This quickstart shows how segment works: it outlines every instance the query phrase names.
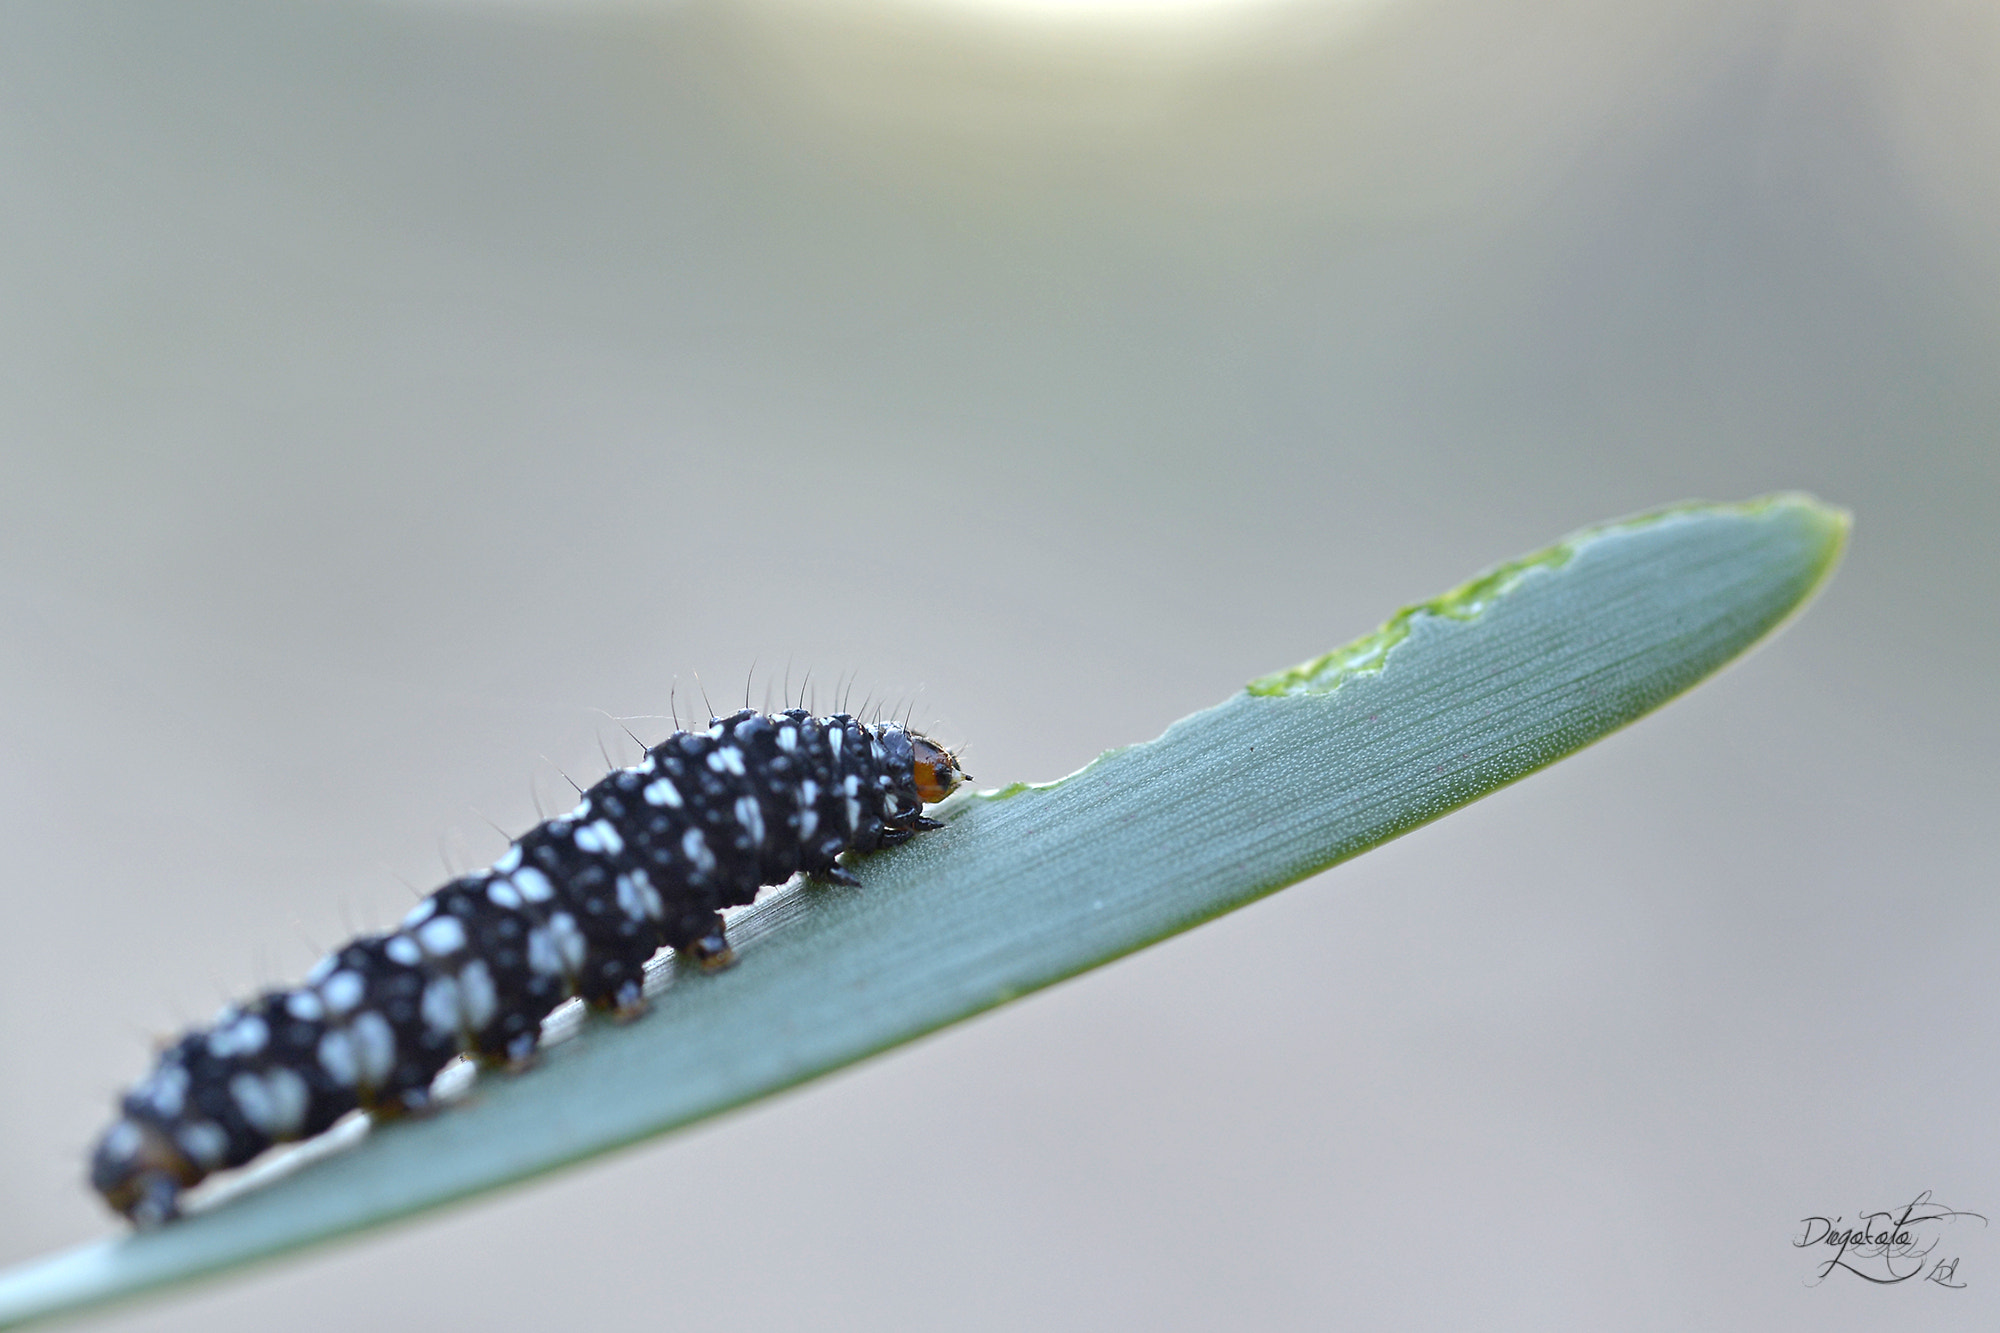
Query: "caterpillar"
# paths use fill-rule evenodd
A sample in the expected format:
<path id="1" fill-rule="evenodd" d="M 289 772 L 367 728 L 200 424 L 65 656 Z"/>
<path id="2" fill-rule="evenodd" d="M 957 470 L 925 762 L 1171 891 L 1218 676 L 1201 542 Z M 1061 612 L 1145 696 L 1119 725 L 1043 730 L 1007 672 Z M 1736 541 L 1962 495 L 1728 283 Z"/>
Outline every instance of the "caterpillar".
<path id="1" fill-rule="evenodd" d="M 734 962 L 721 912 L 802 871 L 817 880 L 859 885 L 835 858 L 897 844 L 941 824 L 922 813 L 967 780 L 951 750 L 896 723 L 866 724 L 843 712 L 819 718 L 800 708 L 766 715 L 746 708 L 698 732 L 678 731 L 582 793 L 577 807 L 522 834 L 490 869 L 453 879 L 418 904 L 394 932 L 358 937 L 324 957 L 297 988 L 268 990 L 168 1045 L 150 1074 L 127 1094 L 91 1156 L 90 1181 L 110 1206 L 144 1229 L 178 1216 L 182 1192 L 216 1171 L 248 1162 L 274 1144 L 314 1137 L 355 1108 L 389 1116 L 428 1108 L 434 1077 L 460 1053 L 490 1065 L 517 1066 L 535 1053 L 544 1017 L 571 997 L 623 1017 L 642 1010 L 644 966 L 664 946 L 710 971 Z"/>

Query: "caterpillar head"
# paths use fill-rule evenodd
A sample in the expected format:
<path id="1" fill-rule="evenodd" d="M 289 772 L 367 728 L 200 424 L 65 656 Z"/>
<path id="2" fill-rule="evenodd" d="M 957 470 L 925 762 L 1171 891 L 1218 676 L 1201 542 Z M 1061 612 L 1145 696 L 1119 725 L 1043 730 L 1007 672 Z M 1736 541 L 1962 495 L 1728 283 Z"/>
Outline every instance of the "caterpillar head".
<path id="1" fill-rule="evenodd" d="M 926 805 L 942 801 L 970 777 L 959 768 L 957 758 L 944 747 L 922 735 L 911 733 L 909 738 L 912 748 L 915 785 L 918 796 Z"/>

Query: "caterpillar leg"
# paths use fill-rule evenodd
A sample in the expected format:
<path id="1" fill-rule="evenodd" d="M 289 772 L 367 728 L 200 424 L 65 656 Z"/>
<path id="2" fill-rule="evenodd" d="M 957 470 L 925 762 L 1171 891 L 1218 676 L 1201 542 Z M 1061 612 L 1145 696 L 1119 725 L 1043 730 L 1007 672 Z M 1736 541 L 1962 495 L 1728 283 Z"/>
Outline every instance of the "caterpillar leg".
<path id="1" fill-rule="evenodd" d="M 608 1015 L 613 1021 L 621 1023 L 636 1019 L 648 1011 L 650 1002 L 643 993 L 643 971 L 620 979 L 614 988 L 604 994 L 592 997 L 587 1001 L 591 1008 Z"/>
<path id="2" fill-rule="evenodd" d="M 851 873 L 836 864 L 822 869 L 808 871 L 808 877 L 815 882 L 851 888 L 862 888 L 862 881 Z"/>
<path id="3" fill-rule="evenodd" d="M 707 931 L 692 941 L 679 947 L 679 953 L 708 972 L 717 972 L 735 964 L 736 956 L 726 937 L 723 920 L 718 912 Z"/>
<path id="4" fill-rule="evenodd" d="M 129 1206 L 123 1209 L 136 1227 L 142 1230 L 152 1229 L 165 1224 L 180 1215 L 179 1200 L 181 1186 L 177 1181 L 163 1174 L 150 1173 L 136 1182 Z"/>
<path id="5" fill-rule="evenodd" d="M 408 1089 L 389 1097 L 367 1102 L 365 1108 L 376 1121 L 386 1121 L 427 1116 L 437 1109 L 437 1104 L 427 1087 L 420 1089 Z"/>
<path id="6" fill-rule="evenodd" d="M 482 1041 L 470 1054 L 481 1067 L 515 1074 L 530 1067 L 538 1060 L 539 1046 L 539 1020 L 532 1030 L 515 1031 L 495 1041 Z"/>
<path id="7" fill-rule="evenodd" d="M 590 972 L 578 987 L 578 992 L 591 1009 L 608 1014 L 621 1022 L 634 1018 L 647 1010 L 648 1005 L 643 992 L 645 978 L 644 957 L 633 949 L 622 954 L 602 958 L 593 964 Z M 657 948 L 657 935 L 653 935 L 643 945 L 647 956 Z"/>

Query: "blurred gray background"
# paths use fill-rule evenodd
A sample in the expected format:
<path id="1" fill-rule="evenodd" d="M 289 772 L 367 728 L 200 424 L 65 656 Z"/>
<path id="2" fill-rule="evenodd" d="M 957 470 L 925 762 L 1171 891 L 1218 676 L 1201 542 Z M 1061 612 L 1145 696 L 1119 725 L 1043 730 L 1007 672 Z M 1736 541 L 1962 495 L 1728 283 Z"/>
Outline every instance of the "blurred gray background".
<path id="1" fill-rule="evenodd" d="M 1394 0 L 1085 16 L 897 0 L 675 5 L 11 4 L 0 10 L 0 952 L 0 1263 L 114 1231 L 80 1179 L 84 1151 L 152 1039 L 404 912 L 414 892 L 485 860 L 601 759 L 699 677 L 727 700 L 790 671 L 907 701 L 990 783 L 1055 777 L 1572 527 L 1663 502 L 1805 487 L 1857 511 L 1848 561 L 1815 607 L 1772 646 L 1633 730 L 1420 833 L 1187 936 L 771 1103 L 504 1196 L 115 1316 L 104 1328 L 548 1328 L 1992 1328 L 2000 1314 L 2000 1228 L 1954 1232 L 1965 1290 L 1808 1281 L 1798 1219 L 1937 1198 L 2000 1218 L 1995 781 L 2000 391 L 2000 8 L 1970 0 Z"/>

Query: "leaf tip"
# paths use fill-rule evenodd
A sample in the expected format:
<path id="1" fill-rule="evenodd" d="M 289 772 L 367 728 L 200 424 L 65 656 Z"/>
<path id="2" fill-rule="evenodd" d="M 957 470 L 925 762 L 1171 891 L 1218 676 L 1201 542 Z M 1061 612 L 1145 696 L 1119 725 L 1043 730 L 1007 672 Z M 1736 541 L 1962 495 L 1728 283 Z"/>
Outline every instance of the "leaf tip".
<path id="1" fill-rule="evenodd" d="M 1801 606 L 1821 587 L 1839 561 L 1852 527 L 1853 513 L 1802 491 L 1785 491 L 1733 503 L 1691 501 L 1661 507 L 1582 529 L 1550 546 L 1496 566 L 1440 596 L 1402 609 L 1373 633 L 1299 665 L 1252 679 L 1244 688 L 1252 697 L 1331 693 L 1353 677 L 1382 671 L 1392 650 L 1409 636 L 1411 622 L 1422 615 L 1464 621 L 1476 620 L 1533 572 L 1561 567 L 1591 544 L 1678 519 L 1726 517 L 1759 520 L 1783 517 L 1806 529 L 1808 578 L 1797 605 Z"/>

